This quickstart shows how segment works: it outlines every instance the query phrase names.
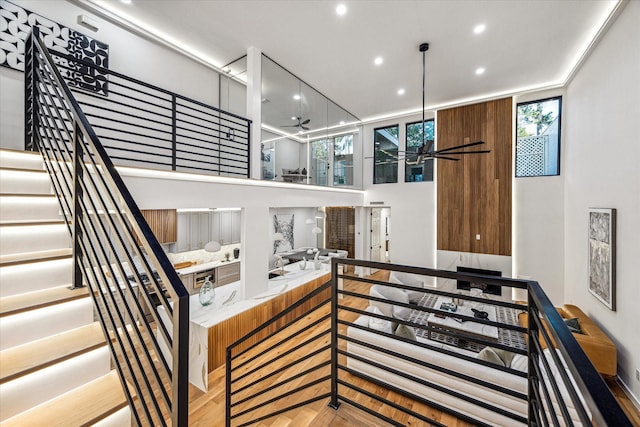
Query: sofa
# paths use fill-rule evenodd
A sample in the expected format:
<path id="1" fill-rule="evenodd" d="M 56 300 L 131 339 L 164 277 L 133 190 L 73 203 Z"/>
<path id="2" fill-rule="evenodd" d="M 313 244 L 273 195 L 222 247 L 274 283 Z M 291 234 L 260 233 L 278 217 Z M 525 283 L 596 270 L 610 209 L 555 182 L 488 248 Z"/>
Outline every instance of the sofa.
<path id="1" fill-rule="evenodd" d="M 566 305 L 556 308 L 560 315 L 566 321 L 576 318 L 579 332 L 573 331 L 573 335 L 591 362 L 599 373 L 604 376 L 613 377 L 617 376 L 617 350 L 615 345 L 611 340 L 581 309 L 574 305 Z M 528 327 L 528 314 L 524 313 L 519 316 L 519 323 L 524 327 Z M 546 343 L 541 341 L 543 348 L 546 348 Z"/>
<path id="2" fill-rule="evenodd" d="M 480 354 L 441 342 L 414 336 L 410 339 L 426 345 L 421 346 L 409 341 L 394 338 L 398 336 L 407 336 L 393 331 L 395 322 L 369 315 L 363 314 L 346 330 L 349 337 L 367 344 L 363 345 L 352 341 L 347 342 L 347 353 L 367 359 L 371 364 L 347 355 L 347 366 L 355 371 L 395 386 L 488 424 L 508 426 L 520 424 L 506 415 L 482 407 L 437 389 L 441 387 L 522 416 L 526 418 L 528 409 L 527 401 L 432 368 L 384 353 L 384 349 L 392 349 L 396 352 L 435 366 L 453 371 L 526 395 L 528 387 L 527 378 L 519 375 L 516 371 L 526 372 L 529 360 L 523 355 L 517 353 L 507 367 L 512 371 L 494 367 L 489 363 L 476 360 Z M 392 303 L 397 302 L 406 304 L 411 299 L 406 291 L 382 285 L 373 285 L 369 295 L 390 302 L 372 301 L 366 312 L 401 319 L 406 313 L 406 308 Z M 432 382 L 436 387 L 430 387 L 395 374 L 391 369 L 410 374 L 420 379 Z M 569 412 L 575 424 L 580 425 L 576 412 L 569 401 Z M 381 349 L 370 348 L 369 344 Z"/>

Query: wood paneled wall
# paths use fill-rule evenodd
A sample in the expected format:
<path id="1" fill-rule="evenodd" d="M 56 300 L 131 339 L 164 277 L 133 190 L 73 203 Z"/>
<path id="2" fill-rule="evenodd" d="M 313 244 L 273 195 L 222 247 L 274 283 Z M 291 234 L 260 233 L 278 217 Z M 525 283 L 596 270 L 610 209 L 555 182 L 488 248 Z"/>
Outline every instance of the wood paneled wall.
<path id="1" fill-rule="evenodd" d="M 437 249 L 443 250 L 511 256 L 512 197 L 512 98 L 507 98 L 478 104 L 438 111 L 437 116 L 437 148 L 439 149 L 481 140 L 486 143 L 466 150 L 487 149 L 492 153 L 458 156 L 460 161 L 438 160 L 437 173 Z M 475 239 L 479 233 L 480 240 Z"/>
<path id="2" fill-rule="evenodd" d="M 226 363 L 226 350 L 228 346 L 287 308 L 300 299 L 331 279 L 331 274 L 327 274 L 295 288 L 287 292 L 215 325 L 209 328 L 208 343 L 209 348 L 208 357 L 208 373 Z M 246 348 L 275 331 L 275 330 L 329 297 L 331 290 L 327 290 L 308 301 L 269 327 L 257 334 L 240 346 L 234 354 Z"/>
<path id="3" fill-rule="evenodd" d="M 156 238 L 161 244 L 166 243 L 173 243 L 177 241 L 177 213 L 176 209 L 157 209 L 155 210 L 140 210 L 143 216 L 149 225 Z"/>
<path id="4" fill-rule="evenodd" d="M 326 207 L 326 231 L 325 240 L 326 248 L 344 250 L 348 251 L 348 258 L 354 258 L 355 254 L 355 208 L 351 207 Z"/>

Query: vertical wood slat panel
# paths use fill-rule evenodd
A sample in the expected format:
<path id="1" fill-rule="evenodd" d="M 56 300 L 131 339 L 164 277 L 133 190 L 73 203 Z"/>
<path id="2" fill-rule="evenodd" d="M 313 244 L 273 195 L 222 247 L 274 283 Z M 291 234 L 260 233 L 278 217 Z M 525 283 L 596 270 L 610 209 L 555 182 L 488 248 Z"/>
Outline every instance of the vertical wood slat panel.
<path id="1" fill-rule="evenodd" d="M 230 345 L 279 313 L 332 278 L 328 272 L 327 274 L 306 283 L 240 314 L 219 323 L 209 328 L 208 339 L 208 373 L 226 363 L 226 348 Z M 243 345 L 239 347 L 238 351 L 245 349 L 256 342 L 261 338 L 271 333 L 328 297 L 330 290 L 327 291 L 304 304 L 275 323 L 250 339 Z"/>
<path id="2" fill-rule="evenodd" d="M 484 145 L 467 150 L 486 149 L 492 151 L 488 154 L 458 156 L 460 161 L 439 160 L 437 179 L 437 213 L 438 217 L 437 248 L 443 250 L 502 255 L 511 255 L 512 120 L 512 98 L 507 98 L 478 104 L 438 111 L 437 118 L 437 144 L 440 149 L 480 140 L 485 141 Z M 480 233 L 481 239 L 476 241 L 475 235 Z"/>
<path id="3" fill-rule="evenodd" d="M 153 210 L 140 210 L 143 216 L 149 225 L 154 235 L 161 244 L 168 243 L 173 243 L 177 241 L 177 213 L 176 209 L 155 209 Z"/>

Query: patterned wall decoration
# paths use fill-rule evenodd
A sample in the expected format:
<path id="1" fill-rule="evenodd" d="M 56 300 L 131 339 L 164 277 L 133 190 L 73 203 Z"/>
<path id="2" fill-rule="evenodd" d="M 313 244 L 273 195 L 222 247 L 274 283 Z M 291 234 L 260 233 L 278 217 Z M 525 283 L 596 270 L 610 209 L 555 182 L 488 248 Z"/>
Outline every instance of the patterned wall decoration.
<path id="1" fill-rule="evenodd" d="M 37 26 L 46 45 L 51 51 L 60 52 L 108 69 L 108 45 L 32 12 L 5 0 L 0 0 L 0 65 L 17 70 L 24 71 L 25 51 L 25 41 L 33 26 Z M 57 63 L 65 68 L 60 69 L 70 86 L 98 93 L 106 96 L 108 92 L 108 76 L 95 70 L 94 68 L 58 57 L 54 57 Z"/>
<path id="2" fill-rule="evenodd" d="M 274 254 L 293 250 L 294 246 L 294 214 L 281 214 L 277 215 L 274 215 L 274 233 L 282 233 L 284 240 L 280 241 L 274 241 Z"/>

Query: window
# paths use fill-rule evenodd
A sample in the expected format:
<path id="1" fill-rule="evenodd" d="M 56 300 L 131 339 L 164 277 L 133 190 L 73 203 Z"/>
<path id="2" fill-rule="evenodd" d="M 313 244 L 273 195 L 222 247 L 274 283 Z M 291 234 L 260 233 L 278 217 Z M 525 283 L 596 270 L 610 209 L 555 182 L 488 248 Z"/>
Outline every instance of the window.
<path id="1" fill-rule="evenodd" d="M 516 177 L 544 176 L 559 175 L 560 143 L 561 101 L 561 97 L 555 97 L 546 99 L 517 104 L 517 130 L 516 153 Z"/>
<path id="2" fill-rule="evenodd" d="M 353 185 L 353 135 L 350 135 L 337 136 L 334 140 L 333 173 L 334 176 L 333 181 L 334 186 L 343 185 Z"/>
<path id="3" fill-rule="evenodd" d="M 396 125 L 388 127 L 374 129 L 374 171 L 373 184 L 384 183 L 397 183 L 398 161 L 398 142 L 399 126 Z"/>
<path id="4" fill-rule="evenodd" d="M 412 182 L 433 181 L 433 159 L 429 159 L 419 164 L 409 164 L 415 161 L 416 157 L 410 153 L 417 153 L 420 148 L 424 143 L 428 144 L 434 142 L 434 119 L 424 121 L 424 126 L 421 126 L 421 122 L 410 123 L 406 124 L 406 139 L 405 174 L 405 182 Z"/>

